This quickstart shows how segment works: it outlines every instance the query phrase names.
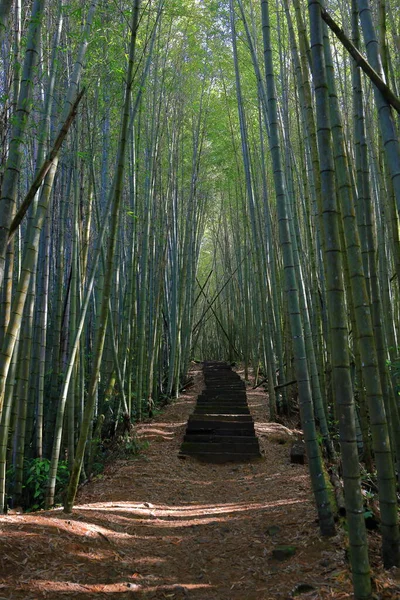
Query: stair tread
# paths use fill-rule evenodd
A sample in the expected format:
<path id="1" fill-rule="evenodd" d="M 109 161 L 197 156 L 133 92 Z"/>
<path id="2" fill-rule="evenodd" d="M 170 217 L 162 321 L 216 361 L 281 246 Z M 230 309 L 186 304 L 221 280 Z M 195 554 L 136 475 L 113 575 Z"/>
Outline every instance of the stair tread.
<path id="1" fill-rule="evenodd" d="M 251 429 L 240 429 L 206 428 L 187 428 L 185 437 L 188 436 L 207 436 L 214 435 L 224 437 L 236 437 L 234 436 L 242 437 L 255 436 L 255 432 L 254 427 Z"/>
<path id="2" fill-rule="evenodd" d="M 254 423 L 251 415 L 244 414 L 238 415 L 222 415 L 217 420 L 214 415 L 201 415 L 193 413 L 189 416 L 188 423 L 195 422 L 207 422 L 209 421 L 221 423 Z"/>
<path id="3" fill-rule="evenodd" d="M 187 433 L 184 437 L 184 442 L 204 443 L 204 442 L 213 444 L 218 443 L 230 443 L 228 444 L 237 443 L 257 443 L 258 445 L 258 440 L 255 434 L 251 435 L 250 436 L 247 431 L 247 435 L 227 435 L 199 433 Z"/>

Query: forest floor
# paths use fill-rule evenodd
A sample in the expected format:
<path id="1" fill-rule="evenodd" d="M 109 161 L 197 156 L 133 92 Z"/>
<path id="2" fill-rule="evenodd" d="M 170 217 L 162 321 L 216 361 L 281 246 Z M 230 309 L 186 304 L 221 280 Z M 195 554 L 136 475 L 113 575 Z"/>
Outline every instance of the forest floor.
<path id="1" fill-rule="evenodd" d="M 42 599 L 74 598 L 85 599 L 120 598 L 190 600 L 285 600 L 296 596 L 300 598 L 344 600 L 352 597 L 349 569 L 345 556 L 345 536 L 342 530 L 332 539 L 320 538 L 308 473 L 306 466 L 289 464 L 290 442 L 297 433 L 281 425 L 268 422 L 265 391 L 248 389 L 248 402 L 255 421 L 263 458 L 254 463 L 213 465 L 177 457 L 188 419 L 203 384 L 200 367 L 193 366 L 194 385 L 150 422 L 141 424 L 137 431 L 140 438 L 150 444 L 137 458 L 109 462 L 103 474 L 81 488 L 72 516 L 59 509 L 28 514 L 14 514 L 0 517 L 0 599 Z M 374 533 L 370 536 L 376 598 L 400 599 L 400 568 L 385 574 L 379 561 L 379 537 Z M 272 552 L 280 543 L 295 547 L 295 554 L 281 562 L 273 558 Z"/>

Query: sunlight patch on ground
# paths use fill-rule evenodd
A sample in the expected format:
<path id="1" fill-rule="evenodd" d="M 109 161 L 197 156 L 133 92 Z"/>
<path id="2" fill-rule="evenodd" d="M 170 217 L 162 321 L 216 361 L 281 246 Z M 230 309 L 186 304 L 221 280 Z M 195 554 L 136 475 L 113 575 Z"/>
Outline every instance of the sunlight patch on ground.
<path id="1" fill-rule="evenodd" d="M 156 427 L 150 428 L 137 428 L 136 432 L 140 435 L 141 439 L 152 440 L 161 438 L 164 440 L 171 440 L 175 438 L 176 434 L 175 430 L 169 430 L 166 428 L 160 428 Z"/>
<path id="2" fill-rule="evenodd" d="M 64 548 L 76 557 L 79 557 L 84 560 L 97 561 L 101 561 L 108 560 L 109 556 L 112 551 L 111 549 L 103 551 L 97 548 L 90 552 L 85 549 L 84 551 L 78 550 L 72 547 L 72 548 L 67 546 Z"/>
<path id="3" fill-rule="evenodd" d="M 293 430 L 279 423 L 271 422 L 265 422 L 261 423 L 255 423 L 255 429 L 257 433 L 269 433 L 273 434 L 280 433 L 284 433 L 291 436 L 296 435 L 300 436 L 304 433 L 300 430 L 294 429 Z"/>
<path id="4" fill-rule="evenodd" d="M 116 531 L 110 528 L 114 524 L 121 524 L 131 526 L 142 525 L 157 528 L 189 527 L 195 525 L 205 525 L 210 523 L 225 522 L 233 517 L 249 518 L 252 513 L 259 511 L 267 511 L 307 503 L 307 500 L 291 498 L 269 502 L 211 504 L 189 504 L 178 506 L 164 504 L 154 505 L 150 503 L 114 502 L 101 502 L 77 506 L 71 516 L 61 514 L 62 508 L 52 511 L 60 516 L 49 517 L 45 515 L 40 515 L 40 526 L 37 525 L 37 514 L 32 516 L 32 526 L 29 522 L 29 515 L 3 516 L 0 520 L 4 525 L 3 537 L 17 539 L 21 536 L 29 536 L 33 538 L 46 534 L 47 530 L 82 537 L 95 538 L 102 537 L 106 539 L 111 536 L 122 540 L 139 537 L 123 531 Z M 89 513 L 104 525 L 95 524 L 88 522 Z M 35 527 L 34 531 L 28 530 Z"/>
<path id="5" fill-rule="evenodd" d="M 136 430 L 139 431 L 144 430 L 148 430 L 154 428 L 158 428 L 160 427 L 168 429 L 172 429 L 183 426 L 187 424 L 187 421 L 181 421 L 183 422 L 169 423 L 161 422 L 145 424 L 141 424 L 136 427 Z"/>
<path id="6" fill-rule="evenodd" d="M 34 533 L 27 532 L 27 528 L 29 528 L 29 521 L 27 524 L 27 517 L 29 520 L 29 515 L 25 515 L 24 523 L 21 526 L 18 531 L 7 531 L 7 537 L 17 537 L 21 535 L 25 537 L 29 535 L 36 536 L 46 534 L 46 529 L 50 528 L 57 531 L 59 533 L 64 532 L 78 536 L 93 537 L 103 536 L 107 538 L 110 533 L 109 529 L 99 525 L 95 525 L 79 520 L 75 520 L 72 516 L 70 519 L 54 518 L 49 518 L 41 517 L 41 524 Z M 118 537 L 123 538 L 129 538 L 133 536 L 126 533 L 118 532 Z M 37 514 L 32 518 L 37 520 Z M 115 535 L 114 531 L 110 532 Z"/>
<path id="7" fill-rule="evenodd" d="M 135 558 L 135 564 L 139 565 L 144 564 L 146 565 L 151 564 L 155 564 L 157 567 L 160 563 L 164 562 L 168 562 L 166 558 L 162 558 L 158 556 L 157 557 L 153 557 L 147 556 L 148 557 L 143 557 Z"/>
<path id="8" fill-rule="evenodd" d="M 135 430 L 138 435 L 142 438 L 149 439 L 153 439 L 161 436 L 166 440 L 173 439 L 176 435 L 176 430 L 186 425 L 186 420 L 185 422 L 167 423 L 158 422 L 156 423 L 143 424 L 137 425 Z"/>
<path id="9" fill-rule="evenodd" d="M 172 431 L 168 431 L 167 429 L 153 428 L 148 428 L 145 430 L 140 430 L 140 432 L 154 434 L 159 434 L 171 436 L 173 436 L 176 434 Z"/>
<path id="10" fill-rule="evenodd" d="M 253 512 L 275 510 L 283 507 L 288 508 L 292 506 L 307 503 L 304 499 L 289 498 L 272 502 L 224 504 L 220 505 L 193 505 L 179 506 L 153 505 L 145 506 L 141 504 L 122 502 L 117 504 L 104 502 L 79 506 L 75 512 L 83 516 L 87 513 L 104 513 L 113 514 L 115 519 L 127 526 L 145 526 L 155 528 L 181 528 L 199 525 L 222 523 L 236 517 L 247 520 Z M 84 535 L 90 535 L 91 530 L 101 535 L 110 535 L 109 530 L 88 526 L 89 533 Z M 112 531 L 112 537 L 125 537 L 130 535 Z"/>
<path id="11" fill-rule="evenodd" d="M 217 514 L 236 513 L 259 510 L 302 503 L 304 501 L 297 498 L 286 499 L 263 503 L 238 503 L 215 505 L 189 505 L 179 506 L 157 505 L 150 504 L 147 506 L 142 503 L 138 504 L 129 502 L 122 502 L 117 504 L 107 502 L 93 503 L 77 507 L 76 511 L 101 511 L 105 510 L 115 512 L 129 512 L 140 516 L 143 515 L 166 517 L 170 516 L 175 517 L 180 517 L 211 515 Z"/>
<path id="12" fill-rule="evenodd" d="M 25 584 L 17 587 L 21 590 L 30 590 L 34 589 L 38 591 L 53 592 L 76 592 L 92 594 L 101 592 L 106 593 L 125 593 L 130 591 L 159 592 L 172 592 L 184 588 L 188 590 L 209 589 L 214 587 L 210 584 L 179 583 L 172 585 L 148 585 L 144 582 L 140 584 L 132 584 L 128 582 L 123 582 L 108 584 L 83 584 L 67 581 L 57 581 L 41 579 L 39 580 L 31 580 Z"/>

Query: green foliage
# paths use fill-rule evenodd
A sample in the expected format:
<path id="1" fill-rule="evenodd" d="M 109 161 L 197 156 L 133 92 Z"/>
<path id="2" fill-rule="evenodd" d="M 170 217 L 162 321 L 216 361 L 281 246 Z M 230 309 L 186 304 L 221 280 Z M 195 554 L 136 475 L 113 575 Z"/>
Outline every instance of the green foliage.
<path id="1" fill-rule="evenodd" d="M 95 457 L 95 459 L 91 466 L 90 478 L 95 477 L 99 477 L 104 469 L 104 458 L 103 460 L 99 453 L 98 452 Z"/>
<path id="2" fill-rule="evenodd" d="M 36 458 L 34 459 L 25 459 L 24 463 L 23 482 L 24 480 L 22 502 L 23 507 L 28 512 L 44 509 L 46 490 L 50 469 L 50 460 L 43 458 Z M 58 467 L 56 481 L 57 479 L 56 490 L 56 501 L 61 501 L 60 497 L 68 482 L 69 474 L 68 466 L 66 461 L 60 461 Z M 13 484 L 15 477 L 15 471 L 14 467 L 10 467 L 7 472 L 7 479 L 10 484 L 7 491 L 9 496 L 13 496 Z"/>
<path id="3" fill-rule="evenodd" d="M 137 457 L 142 452 L 149 447 L 149 441 L 142 441 L 137 438 L 136 435 L 130 435 L 126 434 L 118 438 L 118 442 L 115 453 L 119 458 L 132 459 Z"/>
<path id="4" fill-rule="evenodd" d="M 397 395 L 400 395 L 400 357 L 398 354 L 393 361 L 389 360 L 386 361 L 389 370 L 392 377 L 394 387 Z M 397 352 L 399 352 L 400 348 L 396 348 Z"/>
<path id="5" fill-rule="evenodd" d="M 126 457 L 132 457 L 137 456 L 140 452 L 144 450 L 149 446 L 149 442 L 140 442 L 134 438 L 126 438 L 122 443 L 122 451 Z"/>

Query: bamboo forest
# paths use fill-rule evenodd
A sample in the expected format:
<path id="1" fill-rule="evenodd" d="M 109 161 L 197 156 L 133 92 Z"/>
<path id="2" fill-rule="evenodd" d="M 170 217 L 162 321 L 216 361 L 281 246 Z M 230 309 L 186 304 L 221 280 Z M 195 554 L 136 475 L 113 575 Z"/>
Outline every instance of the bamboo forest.
<path id="1" fill-rule="evenodd" d="M 291 598 L 377 600 L 400 599 L 400 4 L 394 0 L 0 0 L 0 598 L 132 598 L 212 600 L 287 600 Z"/>

